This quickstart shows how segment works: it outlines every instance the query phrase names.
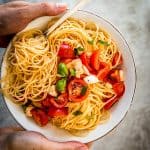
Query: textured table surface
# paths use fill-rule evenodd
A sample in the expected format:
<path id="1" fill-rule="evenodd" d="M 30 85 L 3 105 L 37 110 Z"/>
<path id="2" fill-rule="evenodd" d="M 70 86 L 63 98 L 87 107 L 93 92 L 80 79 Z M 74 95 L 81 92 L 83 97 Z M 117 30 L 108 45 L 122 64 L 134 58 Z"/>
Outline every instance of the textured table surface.
<path id="1" fill-rule="evenodd" d="M 96 141 L 93 146 L 93 150 L 150 150 L 150 85 L 149 87 L 150 81 L 150 0 L 114 0 L 116 1 L 108 0 L 93 0 L 91 5 L 84 8 L 84 9 L 95 13 L 103 17 L 109 21 L 117 27 L 121 32 L 123 34 L 129 45 L 133 54 L 135 60 L 137 72 L 137 86 L 133 104 L 123 122 L 115 129 L 111 133 L 104 137 Z M 1 94 L 0 96 L 0 127 L 13 126 L 17 125 L 17 124 L 8 111 L 4 103 Z M 69 6 L 73 6 L 74 0 L 65 0 L 62 2 L 68 2 Z M 0 58 L 1 60 L 3 55 L 4 49 L 0 49 Z M 0 0 L 0 2 L 4 2 L 4 0 Z M 56 2 L 61 2 L 60 0 Z"/>

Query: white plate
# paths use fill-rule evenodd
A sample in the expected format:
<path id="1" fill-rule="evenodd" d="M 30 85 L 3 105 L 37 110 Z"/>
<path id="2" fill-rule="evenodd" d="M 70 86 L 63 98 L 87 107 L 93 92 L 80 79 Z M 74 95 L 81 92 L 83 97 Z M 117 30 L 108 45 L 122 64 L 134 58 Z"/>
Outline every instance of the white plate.
<path id="1" fill-rule="evenodd" d="M 111 24 L 107 21 L 100 17 L 94 14 L 88 12 L 82 11 L 77 11 L 73 16 L 79 19 L 82 19 L 86 21 L 92 21 L 96 23 L 102 28 L 103 28 L 107 31 L 112 35 L 112 37 L 117 44 L 119 49 L 122 53 L 123 56 L 125 69 L 124 68 L 125 76 L 125 83 L 126 89 L 124 94 L 120 101 L 111 109 L 111 116 L 110 120 L 106 123 L 102 125 L 97 126 L 97 128 L 84 137 L 79 137 L 71 135 L 71 134 L 64 130 L 58 128 L 49 124 L 47 126 L 43 127 L 38 126 L 33 120 L 25 116 L 25 115 L 21 107 L 15 104 L 10 100 L 5 97 L 4 98 L 7 106 L 10 111 L 14 117 L 18 122 L 20 124 L 27 130 L 31 130 L 39 132 L 43 134 L 50 139 L 58 141 L 67 141 L 76 140 L 85 143 L 95 140 L 105 135 L 115 127 L 119 124 L 126 114 L 132 102 L 133 97 L 135 89 L 136 79 L 135 67 L 133 58 L 131 52 L 127 43 L 123 37 L 117 29 Z M 46 24 L 50 21 L 52 17 L 49 17 L 45 16 L 47 17 L 42 17 L 35 20 L 30 23 L 24 30 L 25 30 L 37 27 L 37 28 L 41 29 L 45 28 Z M 6 71 L 5 57 L 5 53 L 4 58 L 2 64 L 1 72 L 1 76 L 5 76 L 4 75 Z M 10 43 L 7 49 L 8 50 L 10 49 L 11 43 Z"/>

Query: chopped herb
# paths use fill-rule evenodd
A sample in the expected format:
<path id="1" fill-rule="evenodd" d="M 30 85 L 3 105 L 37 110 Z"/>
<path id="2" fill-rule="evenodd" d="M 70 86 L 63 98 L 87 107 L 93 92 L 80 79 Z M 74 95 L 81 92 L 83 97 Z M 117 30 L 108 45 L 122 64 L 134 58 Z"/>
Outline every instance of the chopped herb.
<path id="1" fill-rule="evenodd" d="M 86 41 L 91 45 L 95 44 L 94 43 L 94 39 Z"/>
<path id="2" fill-rule="evenodd" d="M 63 79 L 58 80 L 56 84 L 56 90 L 59 92 L 64 92 L 66 87 L 67 81 L 64 77 Z"/>
<path id="3" fill-rule="evenodd" d="M 66 64 L 62 63 L 61 62 L 58 66 L 58 74 L 62 75 L 60 76 L 63 77 L 67 77 L 68 75 L 68 70 Z"/>
<path id="4" fill-rule="evenodd" d="M 82 97 L 84 94 L 85 96 L 85 94 L 87 90 L 87 86 L 83 86 L 81 92 Z"/>
<path id="5" fill-rule="evenodd" d="M 31 101 L 29 99 L 26 104 L 21 105 L 24 111 L 25 111 L 27 107 L 31 104 Z"/>
<path id="6" fill-rule="evenodd" d="M 70 71 L 70 76 L 76 76 L 76 70 L 71 68 Z"/>
<path id="7" fill-rule="evenodd" d="M 84 50 L 84 48 L 82 47 L 76 47 L 78 48 L 74 48 L 74 52 L 76 56 L 81 55 L 81 54 Z"/>
<path id="8" fill-rule="evenodd" d="M 104 45 L 109 46 L 110 44 L 109 45 L 107 41 L 99 40 L 99 43 Z"/>
<path id="9" fill-rule="evenodd" d="M 22 105 L 23 110 L 25 113 L 27 106 L 26 105 Z"/>
<path id="10" fill-rule="evenodd" d="M 82 114 L 83 113 L 79 110 L 78 110 L 74 112 L 73 111 L 73 115 L 77 116 Z"/>

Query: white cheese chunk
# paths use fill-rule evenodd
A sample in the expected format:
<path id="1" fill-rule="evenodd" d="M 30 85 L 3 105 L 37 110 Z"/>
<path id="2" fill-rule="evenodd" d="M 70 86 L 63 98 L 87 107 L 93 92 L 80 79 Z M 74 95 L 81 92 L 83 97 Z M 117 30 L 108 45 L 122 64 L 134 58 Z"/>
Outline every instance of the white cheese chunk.
<path id="1" fill-rule="evenodd" d="M 90 75 L 86 77 L 85 76 L 84 81 L 88 84 L 98 83 L 99 81 L 99 79 L 94 75 Z"/>

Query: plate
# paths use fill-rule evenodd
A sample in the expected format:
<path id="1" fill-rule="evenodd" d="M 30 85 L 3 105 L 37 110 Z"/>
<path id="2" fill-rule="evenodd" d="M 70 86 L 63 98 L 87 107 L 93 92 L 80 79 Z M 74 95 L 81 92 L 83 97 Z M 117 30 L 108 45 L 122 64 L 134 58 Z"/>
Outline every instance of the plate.
<path id="1" fill-rule="evenodd" d="M 89 12 L 83 11 L 77 11 L 73 16 L 73 17 L 84 20 L 85 21 L 92 21 L 96 23 L 102 28 L 112 35 L 112 39 L 116 42 L 119 49 L 122 53 L 124 61 L 125 84 L 126 88 L 123 96 L 119 102 L 111 109 L 111 117 L 109 121 L 107 123 L 103 124 L 97 126 L 97 128 L 89 132 L 86 136 L 82 137 L 78 137 L 71 134 L 64 130 L 51 125 L 50 122 L 47 126 L 43 127 L 38 126 L 33 120 L 25 116 L 25 115 L 22 109 L 19 105 L 17 105 L 10 100 L 4 96 L 4 99 L 9 110 L 13 116 L 20 125 L 27 130 L 30 130 L 39 132 L 46 136 L 49 139 L 59 141 L 61 142 L 66 141 L 70 141 L 74 140 L 79 141 L 85 143 L 90 142 L 99 138 L 102 137 L 108 133 L 114 128 L 122 121 L 126 114 L 132 102 L 135 89 L 136 81 L 136 73 L 134 61 L 132 54 L 127 43 L 119 31 L 110 23 L 106 20 L 99 16 Z M 37 19 L 28 24 L 28 25 L 23 31 L 34 28 L 45 29 L 47 24 L 53 17 L 45 16 Z M 8 46 L 4 55 L 1 70 L 1 77 L 3 77 L 6 71 L 6 66 L 5 57 L 7 53 L 11 46 L 11 41 L 9 45 L 10 46 Z"/>

